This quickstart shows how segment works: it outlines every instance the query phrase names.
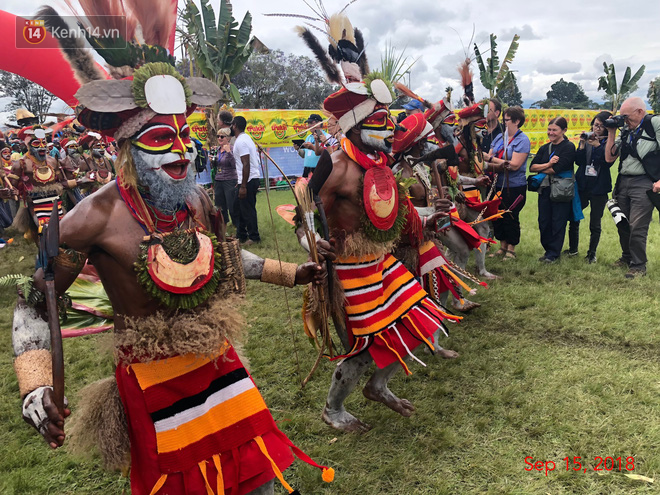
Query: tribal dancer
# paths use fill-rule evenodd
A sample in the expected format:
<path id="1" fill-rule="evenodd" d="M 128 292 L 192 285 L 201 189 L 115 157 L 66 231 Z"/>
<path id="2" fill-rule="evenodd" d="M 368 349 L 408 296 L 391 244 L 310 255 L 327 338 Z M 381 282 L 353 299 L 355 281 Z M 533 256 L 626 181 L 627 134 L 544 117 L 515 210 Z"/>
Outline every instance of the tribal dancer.
<path id="1" fill-rule="evenodd" d="M 19 199 L 18 192 L 12 184 L 9 177 L 12 172 L 13 162 L 11 159 L 12 151 L 10 145 L 3 141 L 0 147 L 0 169 L 2 169 L 3 173 L 2 183 L 0 185 L 0 189 L 6 189 L 5 199 L 9 208 L 10 215 L 12 222 L 17 213 L 19 208 Z"/>
<path id="2" fill-rule="evenodd" d="M 113 167 L 111 162 L 107 157 L 105 153 L 106 146 L 101 135 L 95 132 L 89 132 L 79 140 L 79 144 L 82 149 L 82 153 L 77 156 L 80 167 L 80 172 L 89 180 L 89 184 L 83 188 L 83 195 L 86 196 L 95 192 L 103 186 L 111 181 L 113 177 Z"/>
<path id="3" fill-rule="evenodd" d="M 166 42 L 175 19 L 157 24 L 169 29 L 141 32 L 148 47 L 130 39 L 130 48 L 141 57 L 121 69 L 133 79 L 94 80 L 83 85 L 76 94 L 80 104 L 78 117 L 84 126 L 115 138 L 119 147 L 118 178 L 83 200 L 62 221 L 59 228 L 60 254 L 54 261 L 56 293 L 63 294 L 89 259 L 96 268 L 114 309 L 116 376 L 96 384 L 84 395 L 89 403 L 80 405 L 78 427 L 72 439 L 96 440 L 108 466 L 125 469 L 130 453 L 131 490 L 134 495 L 177 494 L 273 494 L 275 477 L 293 494 L 281 473 L 293 462 L 293 454 L 320 468 L 280 431 L 249 374 L 245 369 L 230 342 L 237 337 L 245 322 L 236 309 L 240 299 L 234 293 L 244 291 L 244 277 L 288 286 L 321 281 L 324 272 L 316 263 L 294 264 L 264 260 L 224 240 L 224 224 L 206 194 L 196 185 L 191 166 L 196 156 L 185 117 L 198 105 L 213 105 L 223 93 L 212 81 L 200 78 L 184 78 L 167 62 L 172 60 L 159 45 Z M 54 405 L 48 335 L 43 304 L 31 307 L 21 298 L 15 310 L 13 340 L 24 419 L 39 431 L 53 449 L 64 443 L 64 417 Z M 35 289 L 44 291 L 44 271 L 38 270 L 34 278 Z M 324 479 L 331 482 L 333 471 L 324 467 Z M 42 14 L 58 15 L 48 7 Z"/>
<path id="4" fill-rule="evenodd" d="M 363 432 L 371 428 L 345 410 L 344 402 L 373 361 L 378 368 L 363 389 L 363 394 L 369 399 L 381 402 L 403 416 L 410 416 L 415 410 L 411 403 L 394 395 L 386 385 L 400 366 L 410 373 L 405 361 L 409 358 L 416 359 L 411 351 L 423 343 L 433 350 L 432 336 L 443 323 L 443 312 L 427 295 L 411 273 L 390 254 L 405 225 L 410 206 L 405 189 L 397 183 L 389 167 L 388 153 L 391 149 L 394 128 L 387 107 L 393 100 L 393 88 L 376 74 L 369 74 L 361 80 L 367 66 L 362 37 L 344 14 L 336 14 L 328 19 L 322 19 L 327 27 L 330 41 L 329 54 L 342 69 L 343 76 L 309 30 L 300 27 L 299 33 L 314 52 L 331 81 L 344 86 L 324 100 L 324 111 L 335 117 L 346 137 L 341 140 L 340 149 L 331 155 L 322 155 L 309 187 L 320 196 L 326 212 L 330 235 L 334 238 L 338 256 L 335 268 L 340 295 L 334 299 L 346 301 L 342 309 L 349 340 L 349 351 L 333 373 L 332 382 L 322 417 L 330 426 L 345 431 Z"/>
<path id="5" fill-rule="evenodd" d="M 422 283 L 422 288 L 442 307 L 446 300 L 446 293 L 451 292 L 457 299 L 461 298 L 458 283 L 460 274 L 456 272 L 435 243 L 437 231 L 447 229 L 450 225 L 442 227 L 437 223 L 444 218 L 448 220 L 452 207 L 451 201 L 438 194 L 439 173 L 435 170 L 431 173 L 429 166 L 421 160 L 422 151 L 427 143 L 425 138 L 432 134 L 433 128 L 427 121 L 422 113 L 411 115 L 403 120 L 394 134 L 393 150 L 395 158 L 393 169 L 403 179 L 411 179 L 417 182 L 409 186 L 409 196 L 422 223 L 422 230 L 407 227 L 394 252 L 394 256 L 402 262 Z M 442 358 L 451 359 L 459 356 L 455 351 L 444 349 L 439 345 L 440 328 L 434 336 L 434 348 Z M 457 160 L 453 146 L 447 146 L 443 149 L 449 152 L 445 155 L 453 165 Z M 436 167 L 441 155 L 435 151 L 430 167 Z"/>
<path id="6" fill-rule="evenodd" d="M 38 234 L 42 226 L 48 223 L 52 209 L 56 204 L 60 218 L 64 215 L 60 196 L 65 189 L 73 188 L 77 186 L 76 180 L 67 180 L 63 170 L 55 159 L 48 155 L 47 150 L 46 131 L 41 126 L 37 125 L 21 129 L 19 136 L 29 148 L 25 156 L 14 162 L 11 173 L 7 176 L 12 186 L 19 191 L 26 206 L 17 213 L 14 223 L 17 229 L 38 243 Z"/>

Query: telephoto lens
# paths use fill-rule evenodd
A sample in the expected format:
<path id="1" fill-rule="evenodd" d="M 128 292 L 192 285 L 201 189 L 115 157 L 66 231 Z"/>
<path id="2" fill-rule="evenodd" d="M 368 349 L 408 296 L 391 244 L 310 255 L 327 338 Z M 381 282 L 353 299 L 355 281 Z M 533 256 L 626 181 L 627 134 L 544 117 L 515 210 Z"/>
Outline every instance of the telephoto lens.
<path id="1" fill-rule="evenodd" d="M 614 199 L 610 199 L 606 204 L 608 209 L 610 212 L 617 227 L 627 224 L 628 220 L 626 216 L 619 207 L 618 202 Z"/>
<path id="2" fill-rule="evenodd" d="M 625 117 L 622 115 L 616 115 L 606 120 L 605 120 L 604 124 L 606 128 L 622 128 L 625 124 Z"/>

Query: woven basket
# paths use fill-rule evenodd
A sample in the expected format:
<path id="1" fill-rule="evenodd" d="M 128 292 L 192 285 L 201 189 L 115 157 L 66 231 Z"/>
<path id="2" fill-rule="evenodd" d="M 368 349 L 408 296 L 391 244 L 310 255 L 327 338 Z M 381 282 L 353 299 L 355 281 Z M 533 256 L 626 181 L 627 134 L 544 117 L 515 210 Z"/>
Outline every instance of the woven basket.
<path id="1" fill-rule="evenodd" d="M 222 290 L 241 295 L 245 295 L 246 291 L 246 282 L 241 254 L 241 250 L 238 239 L 227 236 L 226 241 L 218 241 L 221 258 L 221 264 L 222 268 L 220 285 L 222 286 Z"/>

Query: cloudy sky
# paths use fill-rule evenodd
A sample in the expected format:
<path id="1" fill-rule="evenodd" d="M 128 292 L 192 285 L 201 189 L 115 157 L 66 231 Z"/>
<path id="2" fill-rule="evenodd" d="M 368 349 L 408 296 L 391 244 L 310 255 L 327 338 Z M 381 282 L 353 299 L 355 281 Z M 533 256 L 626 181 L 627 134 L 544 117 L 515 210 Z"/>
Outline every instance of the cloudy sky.
<path id="1" fill-rule="evenodd" d="M 538 0 L 500 0 L 496 2 L 481 0 L 442 1 L 434 0 L 356 0 L 346 11 L 354 25 L 363 31 L 372 68 L 380 65 L 380 55 L 389 41 L 413 59 L 420 58 L 412 69 L 410 82 L 411 88 L 429 100 L 442 98 L 445 86 L 460 87 L 456 68 L 466 54 L 474 56 L 471 40 L 474 30 L 474 40 L 483 51 L 487 50 L 489 32 L 498 35 L 500 61 L 504 55 L 514 34 L 520 34 L 520 47 L 511 68 L 515 71 L 526 106 L 545 97 L 550 85 L 561 78 L 581 84 L 590 99 L 601 101 L 604 93 L 597 91 L 597 77 L 603 74 L 602 61 L 616 64 L 619 82 L 627 65 L 634 71 L 644 63 L 646 70 L 636 95 L 646 98 L 649 81 L 660 75 L 660 37 L 655 35 L 660 17 L 660 2 L 656 0 L 637 0 L 634 5 L 619 1 L 584 2 L 579 0 L 556 0 L 549 2 Z M 279 2 L 268 0 L 233 0 L 234 16 L 240 19 L 248 9 L 253 15 L 253 33 L 270 48 L 310 56 L 310 52 L 295 34 L 294 26 L 299 23 L 296 19 L 263 16 L 267 13 L 292 13 L 314 15 L 302 0 Z M 3 0 L 2 9 L 21 15 L 31 15 L 44 1 L 26 0 Z M 326 10 L 331 13 L 343 8 L 347 0 L 325 0 Z M 478 80 L 478 69 L 474 63 L 476 94 L 478 98 L 487 94 Z M 220 0 L 211 0 L 216 10 Z"/>

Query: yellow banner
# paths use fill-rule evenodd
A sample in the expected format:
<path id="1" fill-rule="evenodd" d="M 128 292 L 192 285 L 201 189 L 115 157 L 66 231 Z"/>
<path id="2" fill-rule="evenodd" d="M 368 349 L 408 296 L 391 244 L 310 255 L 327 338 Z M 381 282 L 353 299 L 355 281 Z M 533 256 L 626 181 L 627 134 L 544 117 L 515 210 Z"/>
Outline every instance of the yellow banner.
<path id="1" fill-rule="evenodd" d="M 568 126 L 566 135 L 570 141 L 577 145 L 581 133 L 590 130 L 590 125 L 591 121 L 599 111 L 593 110 L 534 109 L 525 109 L 525 123 L 521 129 L 530 138 L 531 152 L 533 154 L 537 152 L 538 148 L 549 141 L 547 134 L 547 128 L 549 121 L 556 117 L 563 117 L 567 120 Z"/>
<path id="2" fill-rule="evenodd" d="M 307 126 L 306 121 L 312 113 L 320 114 L 320 110 L 253 110 L 241 109 L 236 111 L 236 115 L 240 115 L 246 118 L 247 124 L 246 131 L 255 142 L 266 148 L 291 146 L 294 138 L 305 139 Z M 576 144 L 582 132 L 590 130 L 590 122 L 598 112 L 594 110 L 530 109 L 525 109 L 525 123 L 522 130 L 530 139 L 532 153 L 536 153 L 539 147 L 547 142 L 547 126 L 550 120 L 560 116 L 566 118 L 568 125 L 567 137 Z M 188 122 L 191 129 L 191 135 L 206 145 L 207 129 L 205 115 L 201 112 L 195 112 L 188 117 Z"/>
<path id="3" fill-rule="evenodd" d="M 256 143 L 266 148 L 292 146 L 291 139 L 305 139 L 307 126 L 306 121 L 312 113 L 321 115 L 319 110 L 261 110 L 239 109 L 234 114 L 245 117 L 247 122 L 246 131 Z M 201 112 L 195 112 L 186 119 L 191 129 L 191 136 L 199 140 L 206 146 L 207 130 L 205 115 Z M 322 128 L 327 129 L 324 123 Z"/>

